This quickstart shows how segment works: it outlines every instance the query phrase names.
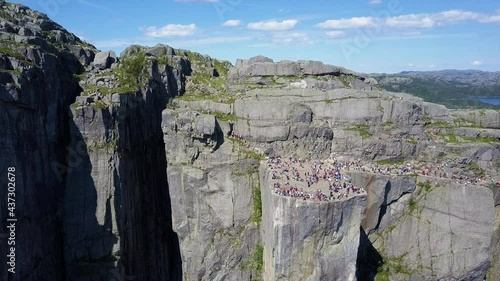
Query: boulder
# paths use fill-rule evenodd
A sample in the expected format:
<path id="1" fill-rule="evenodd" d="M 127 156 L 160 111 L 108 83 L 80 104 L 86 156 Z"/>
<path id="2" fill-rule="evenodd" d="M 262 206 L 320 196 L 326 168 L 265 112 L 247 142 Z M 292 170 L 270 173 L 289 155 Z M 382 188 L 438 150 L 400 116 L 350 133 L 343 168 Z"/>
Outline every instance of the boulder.
<path id="1" fill-rule="evenodd" d="M 104 52 L 100 52 L 96 53 L 94 58 L 93 65 L 94 65 L 100 69 L 103 70 L 111 67 L 111 65 L 115 62 L 117 58 L 115 53 L 113 52 L 115 51 L 106 51 Z"/>

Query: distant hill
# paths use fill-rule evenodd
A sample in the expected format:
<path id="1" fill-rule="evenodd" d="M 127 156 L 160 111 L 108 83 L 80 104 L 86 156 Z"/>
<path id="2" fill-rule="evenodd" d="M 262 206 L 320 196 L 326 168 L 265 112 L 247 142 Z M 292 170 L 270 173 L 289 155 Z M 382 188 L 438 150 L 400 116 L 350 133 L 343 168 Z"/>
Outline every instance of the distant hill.
<path id="1" fill-rule="evenodd" d="M 406 71 L 396 74 L 371 74 L 370 76 L 378 80 L 381 88 L 390 91 L 395 91 L 409 93 L 422 98 L 427 101 L 443 104 L 450 108 L 490 108 L 499 109 L 500 107 L 491 105 L 477 101 L 475 98 L 484 97 L 500 97 L 500 72 L 488 72 L 476 70 L 442 70 L 440 71 Z"/>

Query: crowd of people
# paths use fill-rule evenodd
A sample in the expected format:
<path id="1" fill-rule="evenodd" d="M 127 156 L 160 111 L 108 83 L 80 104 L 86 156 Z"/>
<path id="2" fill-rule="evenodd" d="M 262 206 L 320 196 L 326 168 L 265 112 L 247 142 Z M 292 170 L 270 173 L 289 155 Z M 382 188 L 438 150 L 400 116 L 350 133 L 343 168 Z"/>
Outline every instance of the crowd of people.
<path id="1" fill-rule="evenodd" d="M 340 200 L 365 193 L 364 189 L 353 185 L 349 176 L 343 174 L 344 164 L 339 162 L 330 162 L 307 160 L 303 160 L 297 157 L 291 157 L 284 159 L 278 156 L 268 158 L 268 164 L 275 194 L 282 196 L 300 198 L 303 200 L 312 200 L 325 201 Z"/>
<path id="2" fill-rule="evenodd" d="M 454 180 L 465 185 L 470 184 L 480 185 L 484 182 L 479 178 L 455 173 L 453 170 L 457 170 L 453 165 L 448 162 L 443 162 L 435 165 L 427 164 L 423 164 L 419 166 L 415 166 L 409 163 L 405 164 L 389 164 L 385 165 L 371 164 L 362 164 L 351 166 L 356 170 L 386 175 L 417 175 L 430 177 L 440 179 L 449 179 Z"/>
<path id="3" fill-rule="evenodd" d="M 455 167 L 448 162 L 444 162 L 436 165 L 424 164 L 416 166 L 410 163 L 402 164 L 385 164 L 365 163 L 359 160 L 355 161 L 341 161 L 333 158 L 322 161 L 309 159 L 305 160 L 297 157 L 291 157 L 283 158 L 278 156 L 268 158 L 267 163 L 273 185 L 274 193 L 281 196 L 300 198 L 304 200 L 311 200 L 326 201 L 339 200 L 366 193 L 363 187 L 358 187 L 354 186 L 351 179 L 345 172 L 358 171 L 373 173 L 383 175 L 418 175 L 439 179 L 437 178 L 456 180 L 457 182 L 465 185 L 470 184 L 481 185 L 487 182 L 478 178 L 455 173 L 453 171 Z"/>

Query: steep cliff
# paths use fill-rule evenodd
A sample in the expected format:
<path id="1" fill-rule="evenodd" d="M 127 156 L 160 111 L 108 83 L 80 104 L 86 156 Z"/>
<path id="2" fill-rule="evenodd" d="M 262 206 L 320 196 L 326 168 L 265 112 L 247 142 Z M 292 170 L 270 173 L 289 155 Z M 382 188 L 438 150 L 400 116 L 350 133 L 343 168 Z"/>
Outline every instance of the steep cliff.
<path id="1" fill-rule="evenodd" d="M 16 167 L 16 188 L 18 226 L 16 230 L 17 248 L 17 273 L 7 276 L 7 267 L 2 267 L 2 280 L 106 280 L 128 278 L 137 278 L 141 280 L 175 280 L 181 278 L 178 245 L 171 226 L 170 200 L 166 174 L 166 161 L 161 128 L 161 114 L 173 89 L 178 87 L 168 82 L 177 81 L 174 74 L 165 84 L 161 79 L 157 65 L 141 66 L 139 70 L 147 74 L 144 85 L 120 85 L 115 94 L 103 99 L 99 97 L 90 105 L 91 97 L 78 97 L 89 90 L 87 85 L 103 83 L 94 78 L 113 64 L 113 58 L 106 56 L 102 65 L 103 54 L 53 22 L 44 15 L 30 10 L 26 6 L 1 3 L 1 109 L 2 153 L 1 169 L 6 172 L 8 167 Z M 124 58 L 122 75 L 129 74 L 135 67 Z M 2 220 L 6 219 L 7 200 L 1 200 Z M 1 197 L 6 198 L 6 190 L 2 188 Z M 2 243 L 2 252 L 6 252 L 6 244 Z M 2 255 L 2 263 L 6 263 L 6 256 Z"/>
<path id="2" fill-rule="evenodd" d="M 66 158 L 69 141 L 69 106 L 79 93 L 78 82 L 74 75 L 81 73 L 85 64 L 92 60 L 96 48 L 85 43 L 43 15 L 30 10 L 26 7 L 2 2 L 0 6 L 0 132 L 0 168 L 2 176 L 0 194 L 0 215 L 4 223 L 7 218 L 7 167 L 15 167 L 16 201 L 15 215 L 17 219 L 16 236 L 16 274 L 8 276 L 6 255 L 9 245 L 3 240 L 0 246 L 2 269 L 0 273 L 0 280 L 63 280 L 65 272 L 62 221 L 62 208 L 66 182 L 66 178 L 62 173 L 70 160 Z"/>
<path id="3" fill-rule="evenodd" d="M 313 61 L 275 61 L 261 56 L 231 63 L 161 44 L 153 47 L 130 46 L 119 57 L 111 51 L 100 52 L 42 15 L 21 5 L 0 4 L 0 149 L 0 170 L 16 167 L 17 260 L 19 272 L 11 276 L 2 267 L 1 280 L 374 280 L 496 280 L 499 266 L 498 189 L 495 182 L 500 174 L 500 137 L 497 111 L 452 111 L 407 94 L 380 91 L 375 80 L 342 68 Z M 361 163 L 366 166 L 346 172 L 354 184 L 365 188 L 368 194 L 338 201 L 320 202 L 280 196 L 272 191 L 264 158 L 277 155 Z M 7 221 L 7 192 L 0 188 L 0 216 Z M 414 171 L 397 175 L 385 172 L 396 166 L 415 167 Z M 429 166 L 435 174 L 420 175 Z M 1 243 L 0 250 L 7 252 L 6 243 Z"/>
<path id="4" fill-rule="evenodd" d="M 263 211 L 263 222 L 262 226 L 264 251 L 263 255 L 264 265 L 264 280 L 354 280 L 356 276 L 356 261 L 360 238 L 360 228 L 366 197 L 362 195 L 337 202 L 316 202 L 304 201 L 298 198 L 285 197 L 274 194 L 274 191 L 270 185 L 270 172 L 263 166 L 261 172 Z"/>

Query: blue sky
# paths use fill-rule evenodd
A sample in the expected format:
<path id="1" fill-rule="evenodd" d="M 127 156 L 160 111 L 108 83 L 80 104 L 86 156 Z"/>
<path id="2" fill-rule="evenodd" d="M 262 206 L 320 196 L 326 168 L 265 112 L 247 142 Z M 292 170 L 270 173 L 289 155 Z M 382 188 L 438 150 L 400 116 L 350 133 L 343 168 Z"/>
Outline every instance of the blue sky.
<path id="1" fill-rule="evenodd" d="M 145 1 L 109 0 L 105 1 L 89 0 L 25 0 L 13 2 L 21 3 L 46 14 L 72 32 L 102 50 L 112 50 L 119 53 L 130 44 L 153 45 L 160 43 L 168 44 L 175 48 L 189 49 L 234 63 L 237 58 L 247 58 L 257 55 L 265 55 L 277 61 L 285 59 L 293 60 L 306 59 L 318 60 L 362 72 L 397 72 L 406 70 L 471 69 L 500 71 L 500 2 L 491 0 L 352 0 L 348 1 L 328 0 L 298 1 L 294 0 L 256 1 L 232 0 L 155 0 Z"/>

